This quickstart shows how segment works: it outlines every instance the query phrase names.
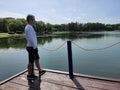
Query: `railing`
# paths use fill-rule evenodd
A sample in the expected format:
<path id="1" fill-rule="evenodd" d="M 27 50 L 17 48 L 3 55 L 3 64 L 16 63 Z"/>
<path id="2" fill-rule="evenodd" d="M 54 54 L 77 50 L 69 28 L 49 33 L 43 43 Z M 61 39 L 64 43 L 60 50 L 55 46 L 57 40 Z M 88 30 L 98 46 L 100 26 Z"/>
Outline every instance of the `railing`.
<path id="1" fill-rule="evenodd" d="M 57 48 L 53 50 L 48 49 L 44 48 L 43 49 L 50 51 L 56 51 L 61 48 L 61 47 L 67 43 L 68 59 L 68 66 L 69 72 L 69 76 L 71 79 L 74 78 L 73 71 L 73 66 L 72 53 L 72 44 L 76 45 L 76 46 L 85 51 L 91 51 L 100 50 L 104 50 L 112 47 L 118 44 L 120 44 L 120 42 L 115 43 L 111 45 L 101 48 L 93 49 L 87 49 L 80 46 L 74 42 L 70 41 L 66 41 Z"/>

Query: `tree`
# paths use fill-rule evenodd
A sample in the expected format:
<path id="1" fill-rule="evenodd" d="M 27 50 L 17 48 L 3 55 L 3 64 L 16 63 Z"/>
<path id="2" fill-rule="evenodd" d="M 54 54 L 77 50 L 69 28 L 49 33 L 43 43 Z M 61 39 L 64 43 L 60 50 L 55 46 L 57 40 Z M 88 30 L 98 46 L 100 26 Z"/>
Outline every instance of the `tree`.
<path id="1" fill-rule="evenodd" d="M 0 32 L 4 33 L 2 32 L 8 32 L 7 29 L 7 20 L 4 18 L 0 18 Z"/>
<path id="2" fill-rule="evenodd" d="M 16 29 L 16 33 L 23 33 L 24 31 L 25 26 L 27 22 L 26 21 L 25 19 L 17 19 L 16 21 L 17 25 Z"/>
<path id="3" fill-rule="evenodd" d="M 72 22 L 68 24 L 68 27 L 69 31 L 77 31 L 78 29 L 77 30 L 78 23 L 76 22 L 77 23 Z"/>
<path id="4" fill-rule="evenodd" d="M 105 27 L 106 30 L 109 31 L 113 30 L 111 25 L 109 24 L 108 23 Z"/>
<path id="5" fill-rule="evenodd" d="M 45 26 L 45 33 L 52 32 L 52 25 L 49 23 L 48 22 Z"/>
<path id="6" fill-rule="evenodd" d="M 48 33 L 54 31 L 72 31 L 72 32 L 76 31 L 74 32 L 79 31 L 103 31 L 107 30 L 109 31 L 113 30 L 111 31 L 116 30 L 120 30 L 120 24 L 105 24 L 107 25 L 100 23 L 86 23 L 84 24 L 76 22 L 72 22 L 67 24 L 60 24 L 62 25 L 57 24 L 53 25 L 49 23 L 46 24 L 42 21 L 36 21 L 35 25 L 34 26 L 37 33 L 41 34 Z M 17 19 L 10 17 L 6 18 L 0 18 L 0 32 L 5 33 L 10 32 L 19 33 L 23 33 L 24 31 L 25 26 L 27 22 L 25 21 L 27 20 L 20 18 L 22 19 Z"/>
<path id="7" fill-rule="evenodd" d="M 55 24 L 54 26 L 53 24 L 52 31 L 61 31 L 61 25 Z"/>
<path id="8" fill-rule="evenodd" d="M 19 33 L 23 33 L 24 32 L 24 28 L 26 23 L 25 19 L 19 19 L 9 18 L 8 20 L 7 18 L 7 22 L 8 32 Z"/>
<path id="9" fill-rule="evenodd" d="M 41 34 L 44 33 L 45 25 L 46 24 L 42 21 L 36 21 L 35 26 L 34 24 L 36 32 Z"/>

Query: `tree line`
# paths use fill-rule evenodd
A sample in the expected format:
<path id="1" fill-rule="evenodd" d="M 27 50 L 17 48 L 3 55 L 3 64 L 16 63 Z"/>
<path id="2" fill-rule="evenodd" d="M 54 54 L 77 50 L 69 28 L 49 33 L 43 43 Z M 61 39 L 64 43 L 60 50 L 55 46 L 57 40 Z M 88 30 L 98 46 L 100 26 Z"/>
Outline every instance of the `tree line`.
<path id="1" fill-rule="evenodd" d="M 120 24 L 107 24 L 97 23 L 99 22 L 95 23 L 86 23 L 82 24 L 84 23 L 73 22 L 65 24 L 53 24 L 55 25 L 48 23 L 46 23 L 42 21 L 36 21 L 35 25 L 34 26 L 35 29 L 38 34 L 50 33 L 54 31 L 72 31 L 72 32 L 76 31 L 80 32 L 87 31 L 109 31 L 120 30 Z M 13 18 L 9 17 L 10 18 L 0 18 L 0 33 L 24 33 L 24 28 L 27 23 L 25 19 L 22 18 L 18 19 Z"/>

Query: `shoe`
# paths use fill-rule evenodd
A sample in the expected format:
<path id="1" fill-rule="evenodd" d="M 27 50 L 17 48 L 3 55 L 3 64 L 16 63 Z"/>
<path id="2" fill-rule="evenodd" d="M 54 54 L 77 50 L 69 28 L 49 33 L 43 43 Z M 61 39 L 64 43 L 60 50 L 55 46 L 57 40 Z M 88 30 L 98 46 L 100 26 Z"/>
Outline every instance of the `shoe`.
<path id="1" fill-rule="evenodd" d="M 46 71 L 44 70 L 40 70 L 39 72 L 39 76 L 43 75 Z"/>
<path id="2" fill-rule="evenodd" d="M 29 80 L 33 80 L 37 79 L 37 76 L 33 75 L 27 75 L 27 79 Z"/>

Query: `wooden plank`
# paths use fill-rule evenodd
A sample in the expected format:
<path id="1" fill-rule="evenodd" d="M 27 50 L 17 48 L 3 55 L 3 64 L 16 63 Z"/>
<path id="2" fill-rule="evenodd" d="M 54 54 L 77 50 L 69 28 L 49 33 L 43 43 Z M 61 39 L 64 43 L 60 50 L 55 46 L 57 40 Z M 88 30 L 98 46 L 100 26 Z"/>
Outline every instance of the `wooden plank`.
<path id="1" fill-rule="evenodd" d="M 105 89 L 108 90 L 119 90 L 120 86 L 120 83 L 116 82 L 114 82 L 110 81 L 112 82 L 108 81 L 102 80 L 97 79 L 99 80 L 88 78 L 86 78 L 76 77 L 79 82 L 80 83 L 85 87 L 90 87 L 103 90 Z"/>
<path id="2" fill-rule="evenodd" d="M 1 85 L 15 78 L 16 77 L 17 77 L 22 74 L 24 74 L 27 70 L 27 69 L 23 71 L 19 73 L 18 73 L 15 75 L 2 81 L 0 82 L 0 86 Z"/>
<path id="3" fill-rule="evenodd" d="M 27 79 L 27 71 L 18 74 L 11 78 L 7 81 L 6 79 L 0 86 L 0 90 L 41 90 L 39 89 L 44 90 L 82 90 L 79 88 L 84 88 L 86 90 L 120 90 L 120 84 L 119 80 L 112 79 L 108 78 L 95 77 L 87 75 L 75 74 L 74 72 L 75 76 L 73 79 L 70 79 L 68 73 L 69 72 L 64 72 L 52 70 L 46 70 L 47 72 L 41 77 L 41 81 L 35 80 L 37 81 L 31 82 L 30 83 Z M 38 75 L 38 71 L 35 71 L 35 74 Z"/>

